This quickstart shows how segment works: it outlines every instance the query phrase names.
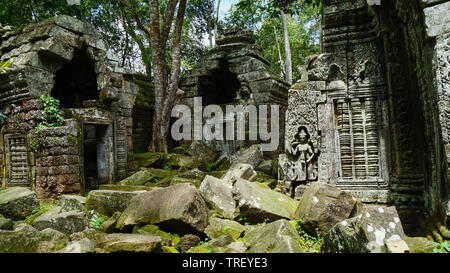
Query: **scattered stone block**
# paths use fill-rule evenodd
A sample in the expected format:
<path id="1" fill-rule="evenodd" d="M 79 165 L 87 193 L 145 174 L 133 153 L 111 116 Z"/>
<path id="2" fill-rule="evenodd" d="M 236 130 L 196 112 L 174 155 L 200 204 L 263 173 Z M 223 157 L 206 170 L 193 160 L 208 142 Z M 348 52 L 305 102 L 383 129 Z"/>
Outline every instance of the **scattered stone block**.
<path id="1" fill-rule="evenodd" d="M 51 228 L 53 229 L 69 235 L 73 233 L 79 232 L 84 230 L 89 227 L 89 223 L 85 213 L 76 211 L 68 211 L 70 212 L 65 212 L 57 214 L 49 215 L 43 215 L 35 219 L 32 226 L 39 230 L 43 230 L 47 228 Z"/>
<path id="2" fill-rule="evenodd" d="M 337 223 L 354 216 L 357 210 L 358 202 L 352 195 L 327 184 L 314 182 L 310 185 L 303 193 L 298 206 L 292 219 L 302 220 L 300 224 L 305 231 L 312 235 L 316 235 L 316 229 L 318 229 L 323 236 Z"/>
<path id="3" fill-rule="evenodd" d="M 208 226 L 205 230 L 205 232 L 209 238 L 214 239 L 216 239 L 224 235 L 231 235 L 234 240 L 236 240 L 241 237 L 241 236 L 245 231 L 245 227 L 239 223 L 237 222 L 226 219 L 216 218 L 211 218 Z"/>
<path id="4" fill-rule="evenodd" d="M 85 206 L 87 210 L 93 210 L 101 214 L 109 217 L 113 215 L 116 211 L 123 212 L 127 208 L 132 198 L 144 192 L 128 192 L 124 191 L 102 190 L 95 190 L 90 192 L 87 198 Z"/>
<path id="5" fill-rule="evenodd" d="M 139 194 L 132 199 L 129 205 L 122 214 L 116 226 L 120 230 L 129 229 L 137 225 L 154 224 L 158 225 L 162 230 L 178 234 L 202 234 L 208 223 L 208 208 L 206 202 L 198 190 L 194 185 L 184 183 Z"/>
<path id="6" fill-rule="evenodd" d="M 202 195 L 209 204 L 216 209 L 218 213 L 226 218 L 230 219 L 234 219 L 236 212 L 236 203 L 232 195 L 233 186 L 232 183 L 225 182 L 224 180 L 220 179 L 207 175 L 203 181 L 199 189 Z"/>
<path id="7" fill-rule="evenodd" d="M 64 248 L 56 252 L 59 253 L 94 253 L 95 251 L 95 244 L 91 240 L 87 238 L 83 238 L 82 240 L 76 241 L 71 242 Z"/>
<path id="8" fill-rule="evenodd" d="M 257 227 L 245 234 L 243 241 L 250 244 L 249 253 L 302 253 L 305 251 L 300 246 L 300 241 L 301 239 L 297 231 L 291 223 L 283 219 L 265 225 L 257 226 Z"/>
<path id="9" fill-rule="evenodd" d="M 254 170 L 252 166 L 248 164 L 234 164 L 227 172 L 223 177 L 222 179 L 231 182 L 233 182 L 240 178 L 240 179 L 244 179 L 252 182 L 256 180 L 257 176 L 257 174 Z"/>
<path id="10" fill-rule="evenodd" d="M 385 243 L 403 240 L 406 238 L 397 212 L 395 207 L 370 206 L 365 208 L 360 214 L 355 217 L 340 222 L 331 229 L 324 238 L 324 248 L 327 252 L 360 253 L 385 253 L 388 251 Z"/>
<path id="11" fill-rule="evenodd" d="M 80 211 L 84 212 L 86 211 L 85 206 L 86 201 L 86 197 L 75 195 L 61 195 L 59 201 L 59 205 L 61 206 L 61 210 L 62 212 L 75 211 Z"/>
<path id="12" fill-rule="evenodd" d="M 16 221 L 25 219 L 28 216 L 36 209 L 39 209 L 40 205 L 36 194 L 28 189 L 23 187 L 14 187 L 4 190 L 0 191 L 0 213 L 5 217 Z"/>
<path id="13" fill-rule="evenodd" d="M 291 219 L 293 216 L 295 211 L 298 206 L 298 202 L 291 198 L 285 195 L 261 186 L 256 183 L 249 182 L 239 178 L 234 185 L 233 190 L 233 198 L 237 207 L 238 215 L 234 218 L 242 218 L 251 223 L 261 223 L 268 220 L 271 221 L 275 221 L 281 219 Z"/>
<path id="14" fill-rule="evenodd" d="M 116 233 L 112 234 L 109 234 L 103 237 L 99 243 L 98 241 L 99 247 L 110 253 L 119 252 L 128 252 L 145 253 L 149 253 L 153 252 L 157 250 L 161 247 L 161 239 L 159 236 L 139 234 L 133 234 Z"/>

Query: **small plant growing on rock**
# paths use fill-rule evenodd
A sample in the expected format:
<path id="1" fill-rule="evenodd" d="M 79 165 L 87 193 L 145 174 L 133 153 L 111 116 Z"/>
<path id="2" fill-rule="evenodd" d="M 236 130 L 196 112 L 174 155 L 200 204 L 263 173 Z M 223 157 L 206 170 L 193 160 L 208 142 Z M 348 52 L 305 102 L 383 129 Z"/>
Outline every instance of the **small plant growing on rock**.
<path id="1" fill-rule="evenodd" d="M 216 163 L 212 163 L 206 166 L 206 171 L 209 172 L 213 171 L 217 169 L 217 165 Z"/>
<path id="2" fill-rule="evenodd" d="M 441 243 L 439 248 L 435 248 L 433 249 L 433 253 L 441 253 L 448 252 L 446 253 L 450 252 L 450 242 L 446 241 L 442 243 Z"/>
<path id="3" fill-rule="evenodd" d="M 94 229 L 99 230 L 101 225 L 106 221 L 105 217 L 103 217 L 98 215 L 93 211 L 92 210 L 90 214 L 92 215 L 89 221 L 89 223 Z"/>
<path id="4" fill-rule="evenodd" d="M 323 239 L 320 232 L 318 228 L 316 228 L 316 236 L 312 236 L 307 233 L 303 229 L 300 224 L 302 223 L 302 219 L 293 222 L 295 228 L 298 232 L 301 238 L 300 244 L 302 248 L 304 248 L 307 252 L 314 253 L 320 253 L 321 248 L 323 244 Z"/>
<path id="5" fill-rule="evenodd" d="M 37 129 L 39 129 L 49 127 L 55 127 L 64 125 L 65 120 L 64 119 L 61 114 L 60 103 L 58 99 L 52 97 L 48 97 L 44 95 L 41 95 L 40 98 L 44 106 L 44 109 L 42 115 L 42 122 L 41 122 L 37 125 Z"/>

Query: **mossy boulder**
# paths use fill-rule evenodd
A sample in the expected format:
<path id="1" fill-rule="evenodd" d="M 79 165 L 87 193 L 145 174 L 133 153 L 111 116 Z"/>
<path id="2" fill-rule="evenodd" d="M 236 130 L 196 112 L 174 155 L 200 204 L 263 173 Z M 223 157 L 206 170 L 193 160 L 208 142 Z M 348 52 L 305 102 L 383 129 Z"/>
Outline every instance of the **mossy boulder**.
<path id="1" fill-rule="evenodd" d="M 199 189 L 205 199 L 209 204 L 212 207 L 224 218 L 233 219 L 236 215 L 236 210 L 235 201 L 232 194 L 233 188 L 232 183 L 227 182 L 221 179 L 207 175 L 203 181 Z"/>
<path id="2" fill-rule="evenodd" d="M 112 233 L 115 231 L 115 227 L 119 218 L 120 218 L 121 213 L 117 211 L 108 219 L 102 224 L 100 225 L 99 230 L 106 233 Z"/>
<path id="3" fill-rule="evenodd" d="M 257 171 L 256 183 L 257 182 L 266 185 L 271 189 L 275 189 L 278 184 L 278 181 L 276 177 L 266 174 L 267 173 Z"/>
<path id="4" fill-rule="evenodd" d="M 61 195 L 59 201 L 59 205 L 61 206 L 61 210 L 62 212 L 73 211 L 79 211 L 86 212 L 85 206 L 86 198 L 86 197 L 74 195 Z"/>
<path id="5" fill-rule="evenodd" d="M 178 154 L 189 154 L 187 153 L 190 147 L 190 145 L 184 144 L 186 145 L 181 145 L 173 148 L 171 151 L 171 153 Z"/>
<path id="6" fill-rule="evenodd" d="M 233 198 L 236 202 L 237 206 L 238 214 L 235 218 L 246 218 L 249 223 L 261 223 L 265 221 L 275 221 L 281 219 L 291 219 L 298 205 L 297 201 L 285 195 L 263 187 L 255 183 L 249 182 L 245 180 L 238 179 L 234 185 L 233 190 Z"/>
<path id="7" fill-rule="evenodd" d="M 359 204 L 358 200 L 350 194 L 330 185 L 316 182 L 311 184 L 305 191 L 300 199 L 299 204 L 292 219 L 298 220 L 302 220 L 301 225 L 303 229 L 311 235 L 315 235 L 317 227 L 323 236 L 336 224 L 355 215 Z"/>
<path id="8" fill-rule="evenodd" d="M 197 168 L 201 166 L 201 162 L 196 158 L 191 156 L 180 154 L 166 154 L 165 157 L 165 161 L 164 166 L 169 166 L 175 169 L 193 169 Z"/>
<path id="9" fill-rule="evenodd" d="M 194 185 L 188 183 L 184 183 L 165 188 L 161 188 L 148 192 L 142 193 L 136 196 L 131 200 L 129 205 L 122 214 L 116 227 L 121 230 L 128 230 L 133 227 L 139 225 L 153 224 L 157 225 L 162 229 L 168 232 L 180 234 L 202 234 L 208 223 L 208 207 L 204 199 L 198 190 Z"/>
<path id="10" fill-rule="evenodd" d="M 153 180 L 156 176 L 154 174 L 150 169 L 145 168 L 141 168 L 139 171 L 128 177 L 119 182 L 119 185 L 126 186 L 141 186 L 153 181 Z"/>
<path id="11" fill-rule="evenodd" d="M 434 248 L 435 249 L 439 249 L 440 248 L 440 244 L 436 242 L 428 240 L 427 238 L 421 237 L 406 237 L 405 240 L 409 248 L 411 253 L 433 253 Z"/>
<path id="12" fill-rule="evenodd" d="M 215 172 L 216 171 L 226 171 L 230 168 L 232 163 L 232 159 L 231 155 L 227 153 L 223 153 L 213 164 Z"/>
<path id="13" fill-rule="evenodd" d="M 70 212 L 65 212 L 57 214 L 47 215 L 43 215 L 35 219 L 33 223 L 33 227 L 39 230 L 43 230 L 47 228 L 51 228 L 66 234 L 71 234 L 77 232 L 83 231 L 89 227 L 89 223 L 85 213 L 77 211 L 68 211 Z"/>
<path id="14" fill-rule="evenodd" d="M 251 146 L 247 149 L 243 149 L 233 156 L 238 158 L 237 159 L 233 161 L 233 165 L 236 164 L 247 164 L 251 165 L 254 169 L 263 161 L 263 154 L 261 148 L 259 144 L 256 144 Z"/>
<path id="15" fill-rule="evenodd" d="M 65 234 L 56 230 L 49 228 L 48 228 L 41 231 L 40 234 L 42 241 L 39 245 L 38 251 L 42 253 L 49 253 L 57 251 L 62 249 L 66 247 L 70 241 L 70 238 Z"/>
<path id="16" fill-rule="evenodd" d="M 250 244 L 249 253 L 305 253 L 304 249 L 300 246 L 301 238 L 293 225 L 286 220 L 282 219 L 268 224 L 262 224 L 257 226 L 245 234 L 243 241 Z"/>
<path id="17" fill-rule="evenodd" d="M 88 211 L 93 210 L 103 215 L 110 217 L 117 211 L 122 212 L 127 208 L 132 198 L 144 192 L 129 192 L 123 191 L 101 190 L 95 190 L 90 192 L 87 198 L 85 207 Z"/>
<path id="18" fill-rule="evenodd" d="M 115 233 L 100 237 L 102 239 L 97 242 L 99 247 L 110 253 L 121 252 L 150 253 L 155 252 L 159 252 L 161 247 L 161 239 L 159 236 L 139 234 L 134 234 Z"/>
<path id="19" fill-rule="evenodd" d="M 162 153 L 142 153 L 138 154 L 133 154 L 133 155 L 132 159 L 136 161 L 137 161 L 139 167 L 157 167 L 161 166 L 163 160 L 164 154 Z"/>
<path id="20" fill-rule="evenodd" d="M 17 225 L 13 231 L 6 231 L 0 230 L 0 253 L 33 253 L 37 252 L 37 249 L 41 240 L 39 231 L 26 223 L 22 223 Z"/>
<path id="21" fill-rule="evenodd" d="M 193 169 L 192 169 L 179 174 L 176 176 L 183 178 L 187 178 L 191 179 L 202 180 L 205 178 L 206 174 L 206 173 L 197 168 Z"/>
<path id="22" fill-rule="evenodd" d="M 70 242 L 66 247 L 56 252 L 59 253 L 94 253 L 95 251 L 95 243 L 91 240 L 87 238 L 83 238 L 83 239 L 75 241 Z"/>
<path id="23" fill-rule="evenodd" d="M 105 184 L 99 186 L 99 190 L 106 190 L 119 191 L 134 192 L 139 191 L 137 192 L 146 191 L 150 191 L 154 189 L 154 187 L 146 186 L 137 186 L 123 185 Z"/>
<path id="24" fill-rule="evenodd" d="M 207 146 L 197 141 L 193 141 L 195 142 L 192 142 L 187 152 L 187 154 L 194 158 L 196 162 L 199 162 L 201 167 L 205 168 L 210 164 L 214 162 L 217 156 L 216 152 Z"/>
<path id="25" fill-rule="evenodd" d="M 208 226 L 205 230 L 205 232 L 209 238 L 214 239 L 216 239 L 224 235 L 228 235 L 232 236 L 233 239 L 236 240 L 242 236 L 246 230 L 244 226 L 237 222 L 231 220 L 218 218 L 211 218 Z"/>
<path id="26" fill-rule="evenodd" d="M 138 233 L 142 234 L 142 232 L 161 237 L 163 239 L 162 244 L 166 246 L 175 247 L 175 248 L 179 247 L 181 239 L 177 234 L 173 234 L 165 232 L 159 229 L 159 227 L 155 225 L 146 225 L 140 227 L 136 226 L 133 230 L 133 233 Z"/>
<path id="27" fill-rule="evenodd" d="M 186 183 L 190 183 L 196 187 L 197 188 L 199 188 L 202 182 L 202 180 L 189 178 L 185 178 L 176 176 L 170 179 L 170 185 L 174 185 Z"/>
<path id="28" fill-rule="evenodd" d="M 6 218 L 11 219 L 15 221 L 22 220 L 31 214 L 35 209 L 39 209 L 40 205 L 36 194 L 28 189 L 23 187 L 15 187 L 0 191 L 0 213 Z"/>
<path id="29" fill-rule="evenodd" d="M 0 230 L 12 230 L 14 225 L 14 222 L 10 219 L 8 219 L 0 217 Z"/>
<path id="30" fill-rule="evenodd" d="M 336 224 L 324 237 L 324 251 L 334 253 L 338 252 L 343 253 L 387 253 L 386 242 L 400 241 L 406 238 L 397 212 L 395 207 L 370 206 L 365 208 L 359 215 Z"/>
<path id="31" fill-rule="evenodd" d="M 227 234 L 228 235 L 223 235 L 215 239 L 209 241 L 198 246 L 194 247 L 193 247 L 186 252 L 188 253 L 224 253 L 227 246 L 234 242 L 236 242 L 235 241 L 232 236 Z"/>

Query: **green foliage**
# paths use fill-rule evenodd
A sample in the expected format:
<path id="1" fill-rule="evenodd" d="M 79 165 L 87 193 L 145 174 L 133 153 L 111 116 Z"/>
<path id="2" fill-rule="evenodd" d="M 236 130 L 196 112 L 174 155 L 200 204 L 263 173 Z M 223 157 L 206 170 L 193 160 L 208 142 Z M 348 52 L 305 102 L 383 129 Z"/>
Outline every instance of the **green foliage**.
<path id="1" fill-rule="evenodd" d="M 34 209 L 30 215 L 26 218 L 24 222 L 31 225 L 34 221 L 37 218 L 55 206 L 56 205 L 51 203 L 49 204 L 40 204 L 40 207 L 36 209 Z"/>
<path id="2" fill-rule="evenodd" d="M 44 106 L 44 108 L 42 116 L 43 120 L 37 126 L 38 130 L 42 128 L 51 127 L 56 127 L 64 125 L 65 120 L 64 119 L 61 114 L 60 103 L 58 99 L 52 97 L 48 97 L 44 95 L 41 95 L 40 98 Z"/>
<path id="3" fill-rule="evenodd" d="M 95 214 L 93 214 L 89 222 L 89 223 L 94 229 L 99 230 L 100 226 L 107 220 L 103 217 L 99 216 Z"/>
<path id="4" fill-rule="evenodd" d="M 267 1 L 261 0 L 255 1 L 241 0 L 235 5 L 233 5 L 225 16 L 225 26 L 228 28 L 239 28 L 255 32 L 256 43 L 263 49 L 264 55 L 274 69 L 278 76 L 283 78 L 285 54 L 285 50 L 283 32 L 283 25 L 278 13 L 269 5 L 274 5 L 273 1 Z M 288 1 L 296 4 L 294 9 L 287 13 L 287 21 L 288 33 L 292 55 L 293 81 L 297 81 L 300 76 L 296 72 L 296 68 L 301 65 L 305 65 L 307 56 L 318 54 L 320 52 L 319 43 L 320 36 L 319 27 L 321 15 L 320 10 L 312 1 Z"/>
<path id="5" fill-rule="evenodd" d="M 29 143 L 30 148 L 32 152 L 36 153 L 41 151 L 46 148 L 45 138 L 41 131 L 38 129 L 34 135 L 30 138 Z"/>
<path id="6" fill-rule="evenodd" d="M 248 226 L 246 225 L 250 225 L 250 222 L 247 221 L 246 217 L 239 217 L 238 220 L 238 222 L 242 224 Z"/>
<path id="7" fill-rule="evenodd" d="M 204 245 L 208 243 L 210 239 L 209 237 L 206 237 L 204 241 L 200 241 L 199 245 Z"/>
<path id="8" fill-rule="evenodd" d="M 210 163 L 210 164 L 206 166 L 206 171 L 209 172 L 216 170 L 218 166 L 217 165 L 216 163 Z"/>
<path id="9" fill-rule="evenodd" d="M 323 239 L 319 230 L 316 227 L 316 236 L 312 236 L 307 233 L 303 230 L 301 226 L 302 221 L 301 219 L 297 221 L 293 221 L 293 224 L 295 228 L 298 232 L 300 236 L 300 246 L 308 252 L 313 253 L 319 253 L 321 252 L 321 248 L 323 244 Z"/>
<path id="10" fill-rule="evenodd" d="M 449 241 L 445 241 L 440 244 L 439 248 L 435 248 L 433 249 L 433 253 L 449 253 L 450 251 L 450 243 Z"/>

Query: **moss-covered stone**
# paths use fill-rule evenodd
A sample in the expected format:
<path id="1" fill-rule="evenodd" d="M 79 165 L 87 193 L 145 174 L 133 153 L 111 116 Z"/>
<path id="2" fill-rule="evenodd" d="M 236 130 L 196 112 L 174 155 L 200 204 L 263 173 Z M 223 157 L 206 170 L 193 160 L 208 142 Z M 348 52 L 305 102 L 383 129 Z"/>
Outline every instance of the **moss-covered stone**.
<path id="1" fill-rule="evenodd" d="M 409 248 L 411 253 L 433 253 L 433 250 L 440 247 L 440 244 L 436 242 L 428 240 L 427 238 L 419 237 L 406 237 L 405 240 Z"/>
<path id="2" fill-rule="evenodd" d="M 102 237 L 100 242 L 98 242 L 100 247 L 101 248 L 108 252 L 114 253 L 115 252 L 133 252 L 140 253 L 138 252 L 146 253 L 157 252 L 161 246 L 161 239 L 159 236 L 139 234 L 132 234 L 114 233 Z"/>
<path id="3" fill-rule="evenodd" d="M 34 210 L 39 209 L 40 205 L 36 194 L 32 191 L 26 188 L 20 187 L 13 187 L 0 192 L 0 213 L 4 215 L 4 217 L 14 220 L 22 220 L 31 215 Z"/>
<path id="4" fill-rule="evenodd" d="M 302 253 L 306 252 L 300 246 L 301 239 L 295 228 L 286 220 L 279 220 L 274 222 L 257 226 L 253 229 L 245 234 L 243 241 L 248 243 L 251 245 L 249 251 L 251 253 Z"/>
<path id="5" fill-rule="evenodd" d="M 159 236 L 169 242 L 169 244 L 166 243 L 165 245 L 176 248 L 179 247 L 181 239 L 177 234 L 171 234 L 163 231 L 159 229 L 159 227 L 155 225 L 147 225 L 140 227 L 136 226 L 133 230 L 133 233 L 139 233 L 143 231 L 150 234 Z"/>
<path id="6" fill-rule="evenodd" d="M 165 163 L 163 164 L 168 164 L 172 167 L 176 169 L 182 168 L 193 169 L 197 168 L 201 166 L 201 162 L 199 161 L 194 157 L 181 154 L 166 154 L 165 159 Z"/>
<path id="7" fill-rule="evenodd" d="M 174 148 L 173 148 L 171 152 L 175 154 L 187 154 L 188 151 L 190 147 L 191 146 L 186 144 L 184 145 L 178 146 Z"/>
<path id="8" fill-rule="evenodd" d="M 208 226 L 205 230 L 205 232 L 208 236 L 209 238 L 214 239 L 218 238 L 224 235 L 230 235 L 235 241 L 243 235 L 245 231 L 245 227 L 239 223 L 237 222 L 225 219 L 215 218 L 211 218 Z"/>
<path id="9" fill-rule="evenodd" d="M 162 246 L 162 248 L 161 248 L 163 253 L 180 253 L 175 247 L 167 246 Z"/>
<path id="10" fill-rule="evenodd" d="M 99 190 L 104 190 L 123 191 L 129 192 L 144 191 L 150 191 L 154 189 L 154 187 L 145 186 L 127 185 L 117 185 L 109 184 L 99 185 Z"/>
<path id="11" fill-rule="evenodd" d="M 141 186 L 146 184 L 147 183 L 152 182 L 155 177 L 155 176 L 151 170 L 145 168 L 141 168 L 139 171 L 119 182 L 119 185 L 126 186 Z"/>
<path id="12" fill-rule="evenodd" d="M 129 192 L 123 191 L 101 190 L 95 190 L 90 192 L 87 198 L 85 207 L 88 211 L 93 210 L 103 215 L 110 217 L 117 211 L 121 212 L 125 210 L 130 202 L 132 198 L 142 193 L 143 192 Z"/>
<path id="13" fill-rule="evenodd" d="M 157 167 L 161 165 L 164 154 L 162 153 L 140 153 L 138 154 L 133 154 L 133 155 L 132 159 L 138 162 L 138 166 L 141 167 Z"/>
<path id="14" fill-rule="evenodd" d="M 13 65 L 15 58 L 12 58 L 8 60 L 3 62 L 0 62 L 0 71 L 5 70 L 9 68 Z"/>

